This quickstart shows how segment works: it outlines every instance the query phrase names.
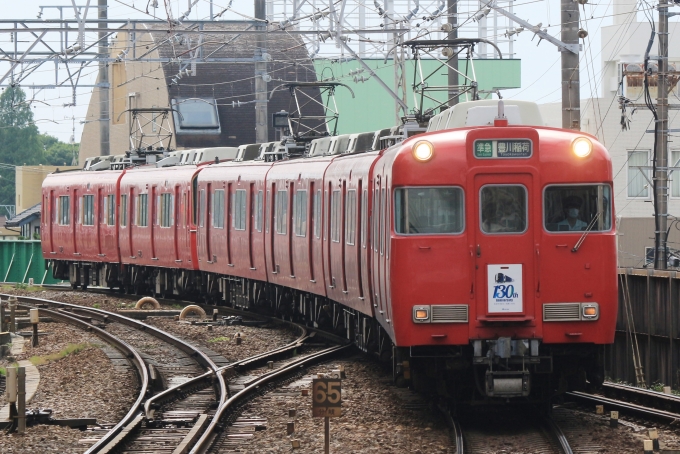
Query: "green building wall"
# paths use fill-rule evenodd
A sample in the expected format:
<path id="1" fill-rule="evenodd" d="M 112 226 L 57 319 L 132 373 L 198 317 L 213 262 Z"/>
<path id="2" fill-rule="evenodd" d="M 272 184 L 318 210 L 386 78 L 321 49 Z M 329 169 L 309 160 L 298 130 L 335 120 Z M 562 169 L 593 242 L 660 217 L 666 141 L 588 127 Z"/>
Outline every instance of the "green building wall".
<path id="1" fill-rule="evenodd" d="M 345 87 L 337 87 L 335 97 L 339 114 L 338 134 L 343 134 L 370 131 L 395 126 L 397 121 L 394 98 L 372 77 L 367 81 L 355 83 L 350 72 L 363 68 L 358 61 L 341 62 L 319 59 L 314 62 L 318 80 L 333 78 L 349 86 L 354 92 L 355 98 Z M 459 71 L 477 81 L 479 90 L 489 90 L 519 88 L 521 79 L 521 59 L 474 59 L 471 64 L 465 60 L 459 61 Z M 447 84 L 447 67 L 437 68 L 441 64 L 435 60 L 421 60 L 423 75 L 434 74 L 428 81 L 429 86 L 443 86 Z M 381 59 L 366 59 L 364 60 L 389 87 L 394 91 L 394 68 L 391 60 L 385 61 Z M 420 81 L 420 77 L 416 73 L 416 60 L 406 60 L 407 102 L 410 110 L 416 105 L 412 88 L 414 79 Z M 445 93 L 441 92 L 436 97 L 441 102 L 445 101 Z M 357 76 L 366 78 L 371 75 L 365 70 Z M 431 107 L 435 104 L 431 102 L 425 107 Z"/>
<path id="2" fill-rule="evenodd" d="M 30 278 L 33 278 L 35 284 L 52 284 L 62 282 L 52 278 L 52 269 L 45 270 L 45 262 L 42 253 L 40 240 L 4 240 L 0 242 L 0 282 L 24 283 L 28 283 Z"/>

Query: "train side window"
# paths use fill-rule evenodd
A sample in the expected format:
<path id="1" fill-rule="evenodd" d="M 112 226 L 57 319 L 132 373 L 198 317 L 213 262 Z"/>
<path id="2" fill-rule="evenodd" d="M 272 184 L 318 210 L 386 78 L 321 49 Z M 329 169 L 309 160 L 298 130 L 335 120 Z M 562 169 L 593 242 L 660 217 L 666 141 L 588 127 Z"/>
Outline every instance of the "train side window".
<path id="1" fill-rule="evenodd" d="M 70 196 L 59 196 L 59 208 L 58 212 L 59 225 L 70 225 Z"/>
<path id="2" fill-rule="evenodd" d="M 198 185 L 197 176 L 195 176 L 192 181 L 191 194 L 192 221 L 193 225 L 196 225 L 198 220 L 197 218 L 198 204 L 197 196 L 198 192 Z"/>
<path id="3" fill-rule="evenodd" d="M 340 190 L 333 190 L 331 197 L 331 219 L 330 223 L 331 227 L 331 241 L 336 242 L 340 242 L 340 230 L 341 212 L 341 208 Z"/>
<path id="4" fill-rule="evenodd" d="M 305 237 L 307 228 L 307 190 L 300 190 L 295 192 L 294 205 L 294 225 L 295 235 L 301 237 Z"/>
<path id="5" fill-rule="evenodd" d="M 607 231 L 611 229 L 611 189 L 609 185 L 600 184 L 598 185 L 571 185 L 549 186 L 544 189 L 544 228 L 550 232 L 581 232 L 586 230 L 595 231 Z"/>
<path id="6" fill-rule="evenodd" d="M 356 190 L 352 189 L 347 191 L 345 220 L 346 242 L 349 245 L 354 245 L 356 236 Z"/>
<path id="7" fill-rule="evenodd" d="M 211 210 L 212 216 L 212 225 L 214 228 L 223 229 L 224 227 L 224 211 L 225 203 L 224 205 L 225 190 L 216 190 L 213 195 L 211 202 L 212 202 Z"/>
<path id="8" fill-rule="evenodd" d="M 526 231 L 528 222 L 527 217 L 527 192 L 525 187 L 520 185 L 486 185 L 481 188 L 481 195 L 480 199 L 481 209 L 481 229 L 483 233 L 492 234 L 522 233 Z"/>
<path id="9" fill-rule="evenodd" d="M 367 226 L 367 207 L 368 193 L 366 189 L 364 189 L 362 194 L 361 209 L 361 244 L 362 248 L 366 248 Z"/>
<path id="10" fill-rule="evenodd" d="M 148 194 L 140 194 L 137 196 L 136 211 L 136 225 L 139 226 L 144 227 L 148 225 Z"/>
<path id="11" fill-rule="evenodd" d="M 160 195 L 160 227 L 170 227 L 173 222 L 173 194 L 169 193 L 164 193 Z"/>
<path id="12" fill-rule="evenodd" d="M 115 225 L 115 195 L 111 194 L 106 196 L 106 224 L 110 226 Z"/>
<path id="13" fill-rule="evenodd" d="M 288 190 L 280 190 L 276 192 L 275 209 L 275 226 L 277 234 L 286 234 L 287 230 L 287 222 L 288 200 Z"/>
<path id="14" fill-rule="evenodd" d="M 252 210 L 254 214 L 254 225 L 257 232 L 262 232 L 262 205 L 263 191 L 260 190 L 253 199 L 253 205 Z"/>
<path id="15" fill-rule="evenodd" d="M 377 253 L 379 249 L 378 241 L 379 221 L 379 216 L 378 216 L 380 204 L 379 203 L 379 187 L 376 187 L 373 193 L 374 198 L 373 202 L 372 213 L 372 221 L 373 229 L 372 242 L 374 250 Z"/>
<path id="16" fill-rule="evenodd" d="M 127 201 L 128 199 L 126 194 L 122 194 L 120 197 L 120 225 L 122 226 L 126 226 L 127 224 Z"/>
<path id="17" fill-rule="evenodd" d="M 439 234 L 458 234 L 464 231 L 464 194 L 462 189 L 457 187 L 418 187 L 416 188 L 397 188 L 394 192 L 394 200 L 395 232 L 399 234 L 416 235 Z"/>
<path id="18" fill-rule="evenodd" d="M 385 188 L 381 188 L 381 193 L 380 216 L 380 254 L 383 255 L 385 248 L 385 240 L 386 232 L 387 227 L 385 221 L 386 204 L 385 195 Z"/>
<path id="19" fill-rule="evenodd" d="M 199 221 L 199 227 L 204 227 L 204 224 L 206 208 L 205 204 L 206 204 L 205 190 L 201 188 L 200 192 L 199 201 L 198 211 L 199 211 L 198 215 Z"/>
<path id="20" fill-rule="evenodd" d="M 89 226 L 94 225 L 94 195 L 84 195 L 82 198 L 82 209 L 81 211 L 82 215 L 81 224 Z"/>
<path id="21" fill-rule="evenodd" d="M 317 239 L 321 239 L 321 191 L 319 188 L 314 195 L 314 210 L 313 214 L 314 234 Z"/>
<path id="22" fill-rule="evenodd" d="M 235 230 L 246 230 L 246 201 L 247 195 L 246 190 L 236 190 L 234 197 L 234 210 L 233 214 L 234 218 L 234 226 Z"/>

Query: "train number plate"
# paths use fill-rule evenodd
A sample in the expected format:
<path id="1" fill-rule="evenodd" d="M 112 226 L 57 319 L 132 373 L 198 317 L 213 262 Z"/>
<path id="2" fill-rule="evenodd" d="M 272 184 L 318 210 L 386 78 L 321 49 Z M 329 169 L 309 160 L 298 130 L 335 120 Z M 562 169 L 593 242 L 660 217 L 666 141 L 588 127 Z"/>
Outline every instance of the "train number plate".
<path id="1" fill-rule="evenodd" d="M 312 407 L 313 417 L 338 417 L 342 415 L 341 400 L 341 380 L 335 379 L 318 378 L 313 380 L 313 390 L 312 395 L 313 399 L 313 403 Z"/>
<path id="2" fill-rule="evenodd" d="M 496 139 L 494 140 L 475 140 L 474 145 L 474 156 L 477 158 L 527 158 L 532 156 L 532 141 L 528 139 Z"/>
<path id="3" fill-rule="evenodd" d="M 491 265 L 487 265 L 488 287 L 488 313 L 516 313 L 523 312 L 522 266 L 522 264 L 507 264 L 503 265 L 497 264 Z"/>

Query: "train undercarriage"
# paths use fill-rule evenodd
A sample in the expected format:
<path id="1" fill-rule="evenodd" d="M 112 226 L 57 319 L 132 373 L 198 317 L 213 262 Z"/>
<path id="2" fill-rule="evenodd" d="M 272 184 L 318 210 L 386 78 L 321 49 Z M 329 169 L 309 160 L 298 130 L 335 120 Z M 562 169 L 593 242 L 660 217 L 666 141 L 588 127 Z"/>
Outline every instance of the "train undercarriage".
<path id="1" fill-rule="evenodd" d="M 398 386 L 409 386 L 418 391 L 454 402 L 478 404 L 515 401 L 545 403 L 568 391 L 598 387 L 604 382 L 604 346 L 591 344 L 542 344 L 539 339 L 523 339 L 501 338 L 490 340 L 472 340 L 469 345 L 397 347 L 376 320 L 324 297 L 265 282 L 198 271 L 100 263 L 51 261 L 55 279 L 68 280 L 73 288 L 85 289 L 89 286 L 102 286 L 133 294 L 183 298 L 208 304 L 219 305 L 265 313 L 329 331 L 346 338 L 363 351 L 392 366 L 393 377 Z"/>

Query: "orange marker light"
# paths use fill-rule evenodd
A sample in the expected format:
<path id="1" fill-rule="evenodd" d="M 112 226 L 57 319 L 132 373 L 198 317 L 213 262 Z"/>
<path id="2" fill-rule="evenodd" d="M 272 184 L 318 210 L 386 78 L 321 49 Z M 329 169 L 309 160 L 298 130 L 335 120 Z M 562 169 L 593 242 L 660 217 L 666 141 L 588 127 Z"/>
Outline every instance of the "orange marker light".
<path id="1" fill-rule="evenodd" d="M 585 307 L 584 310 L 584 315 L 589 316 L 595 316 L 597 313 L 597 311 L 595 307 Z"/>
<path id="2" fill-rule="evenodd" d="M 416 310 L 415 317 L 417 319 L 427 319 L 428 317 L 428 311 L 424 310 Z"/>

